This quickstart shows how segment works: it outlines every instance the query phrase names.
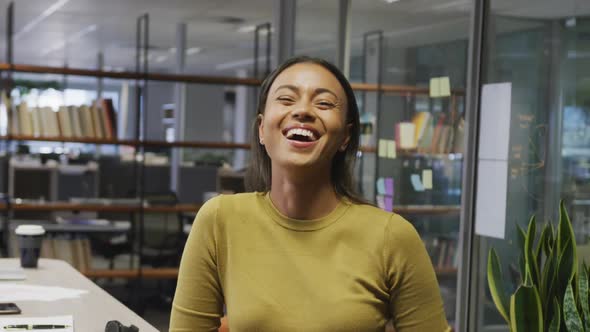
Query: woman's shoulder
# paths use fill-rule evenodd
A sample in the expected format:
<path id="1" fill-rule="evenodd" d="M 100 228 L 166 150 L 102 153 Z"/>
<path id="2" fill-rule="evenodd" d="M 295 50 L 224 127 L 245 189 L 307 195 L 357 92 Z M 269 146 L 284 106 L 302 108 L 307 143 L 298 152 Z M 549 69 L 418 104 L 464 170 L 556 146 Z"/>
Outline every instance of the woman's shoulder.
<path id="1" fill-rule="evenodd" d="M 204 212 L 208 214 L 212 213 L 219 214 L 220 212 L 224 213 L 229 212 L 235 212 L 235 210 L 239 210 L 241 208 L 251 206 L 264 197 L 264 193 L 252 192 L 247 193 L 229 194 L 221 194 L 210 199 L 201 206 L 199 213 Z"/>
<path id="2" fill-rule="evenodd" d="M 372 205 L 364 204 L 351 203 L 351 210 L 354 215 L 360 217 L 373 223 L 378 227 L 382 227 L 388 236 L 397 237 L 419 237 L 413 225 L 401 215 L 387 211 Z"/>

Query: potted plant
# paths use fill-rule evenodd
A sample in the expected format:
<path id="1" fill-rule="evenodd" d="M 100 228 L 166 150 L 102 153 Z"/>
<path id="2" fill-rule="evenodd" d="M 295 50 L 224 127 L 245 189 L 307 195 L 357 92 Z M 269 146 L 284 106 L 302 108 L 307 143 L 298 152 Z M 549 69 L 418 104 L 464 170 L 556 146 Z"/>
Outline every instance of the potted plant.
<path id="1" fill-rule="evenodd" d="M 556 230 L 549 221 L 542 227 L 539 238 L 536 237 L 537 225 L 534 215 L 530 220 L 526 232 L 517 226 L 518 244 L 522 255 L 519 264 L 521 283 L 513 294 L 508 294 L 503 281 L 500 260 L 493 247 L 489 252 L 487 269 L 488 285 L 495 305 L 510 327 L 510 332 L 533 331 L 537 332 L 552 331 L 573 332 L 590 331 L 590 320 L 588 279 L 589 271 L 585 263 L 578 267 L 577 254 L 577 247 L 571 222 L 562 200 L 559 209 L 559 222 Z"/>

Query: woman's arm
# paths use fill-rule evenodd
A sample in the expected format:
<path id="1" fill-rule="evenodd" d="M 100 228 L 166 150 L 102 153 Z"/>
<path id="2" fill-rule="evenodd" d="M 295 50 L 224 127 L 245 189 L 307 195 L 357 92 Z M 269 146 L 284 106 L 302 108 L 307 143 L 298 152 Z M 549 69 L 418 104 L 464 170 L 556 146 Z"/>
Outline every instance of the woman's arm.
<path id="1" fill-rule="evenodd" d="M 193 331 L 216 331 L 220 325 L 220 318 L 223 314 L 223 297 L 217 267 L 215 232 L 215 225 L 220 197 L 216 197 L 202 206 L 196 217 L 186 244 L 181 261 L 177 286 L 172 308 L 170 323 L 170 332 Z"/>
<path id="2" fill-rule="evenodd" d="M 396 332 L 415 332 L 428 331 L 437 332 L 450 331 L 446 318 L 436 276 L 429 256 L 419 235 L 411 224 L 396 214 L 389 223 L 385 241 L 387 247 L 385 261 L 390 287 L 390 308 Z"/>

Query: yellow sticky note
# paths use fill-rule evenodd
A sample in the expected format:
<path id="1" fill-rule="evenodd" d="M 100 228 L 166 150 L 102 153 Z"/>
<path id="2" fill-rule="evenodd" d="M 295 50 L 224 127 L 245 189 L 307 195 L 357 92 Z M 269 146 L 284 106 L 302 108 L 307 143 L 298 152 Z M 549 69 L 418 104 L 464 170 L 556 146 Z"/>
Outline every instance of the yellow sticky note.
<path id="1" fill-rule="evenodd" d="M 397 158 L 396 157 L 396 142 L 393 140 L 388 140 L 387 143 L 387 157 L 393 159 Z"/>
<path id="2" fill-rule="evenodd" d="M 428 189 L 433 189 L 433 174 L 431 169 L 424 169 L 422 172 L 422 182 L 424 189 L 430 190 Z"/>
<path id="3" fill-rule="evenodd" d="M 429 87 L 430 97 L 432 98 L 441 96 L 440 91 L 440 83 L 439 78 L 431 78 L 430 81 L 430 89 Z"/>
<path id="4" fill-rule="evenodd" d="M 438 79 L 439 81 L 439 96 L 442 97 L 448 97 L 451 95 L 450 86 L 450 78 L 448 77 L 442 77 Z"/>
<path id="5" fill-rule="evenodd" d="M 386 158 L 388 154 L 387 151 L 387 140 L 380 139 L 378 143 L 378 156 L 384 158 Z"/>

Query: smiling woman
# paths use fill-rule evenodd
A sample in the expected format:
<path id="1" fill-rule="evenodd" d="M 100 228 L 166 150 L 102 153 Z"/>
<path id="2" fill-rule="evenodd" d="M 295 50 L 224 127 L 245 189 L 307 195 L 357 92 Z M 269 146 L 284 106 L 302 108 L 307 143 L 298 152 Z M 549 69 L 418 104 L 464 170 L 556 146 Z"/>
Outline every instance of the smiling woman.
<path id="1" fill-rule="evenodd" d="M 367 204 L 355 193 L 351 174 L 358 146 L 359 116 L 355 98 L 349 83 L 336 67 L 322 60 L 299 56 L 288 61 L 272 72 L 262 85 L 253 135 L 253 158 L 250 169 L 250 185 L 254 193 L 219 196 L 207 202 L 198 213 L 184 251 L 171 316 L 170 331 L 214 331 L 219 327 L 225 303 L 230 331 L 383 331 L 388 321 L 393 321 L 397 332 L 448 331 L 436 278 L 426 250 L 414 228 L 401 217 Z"/>

